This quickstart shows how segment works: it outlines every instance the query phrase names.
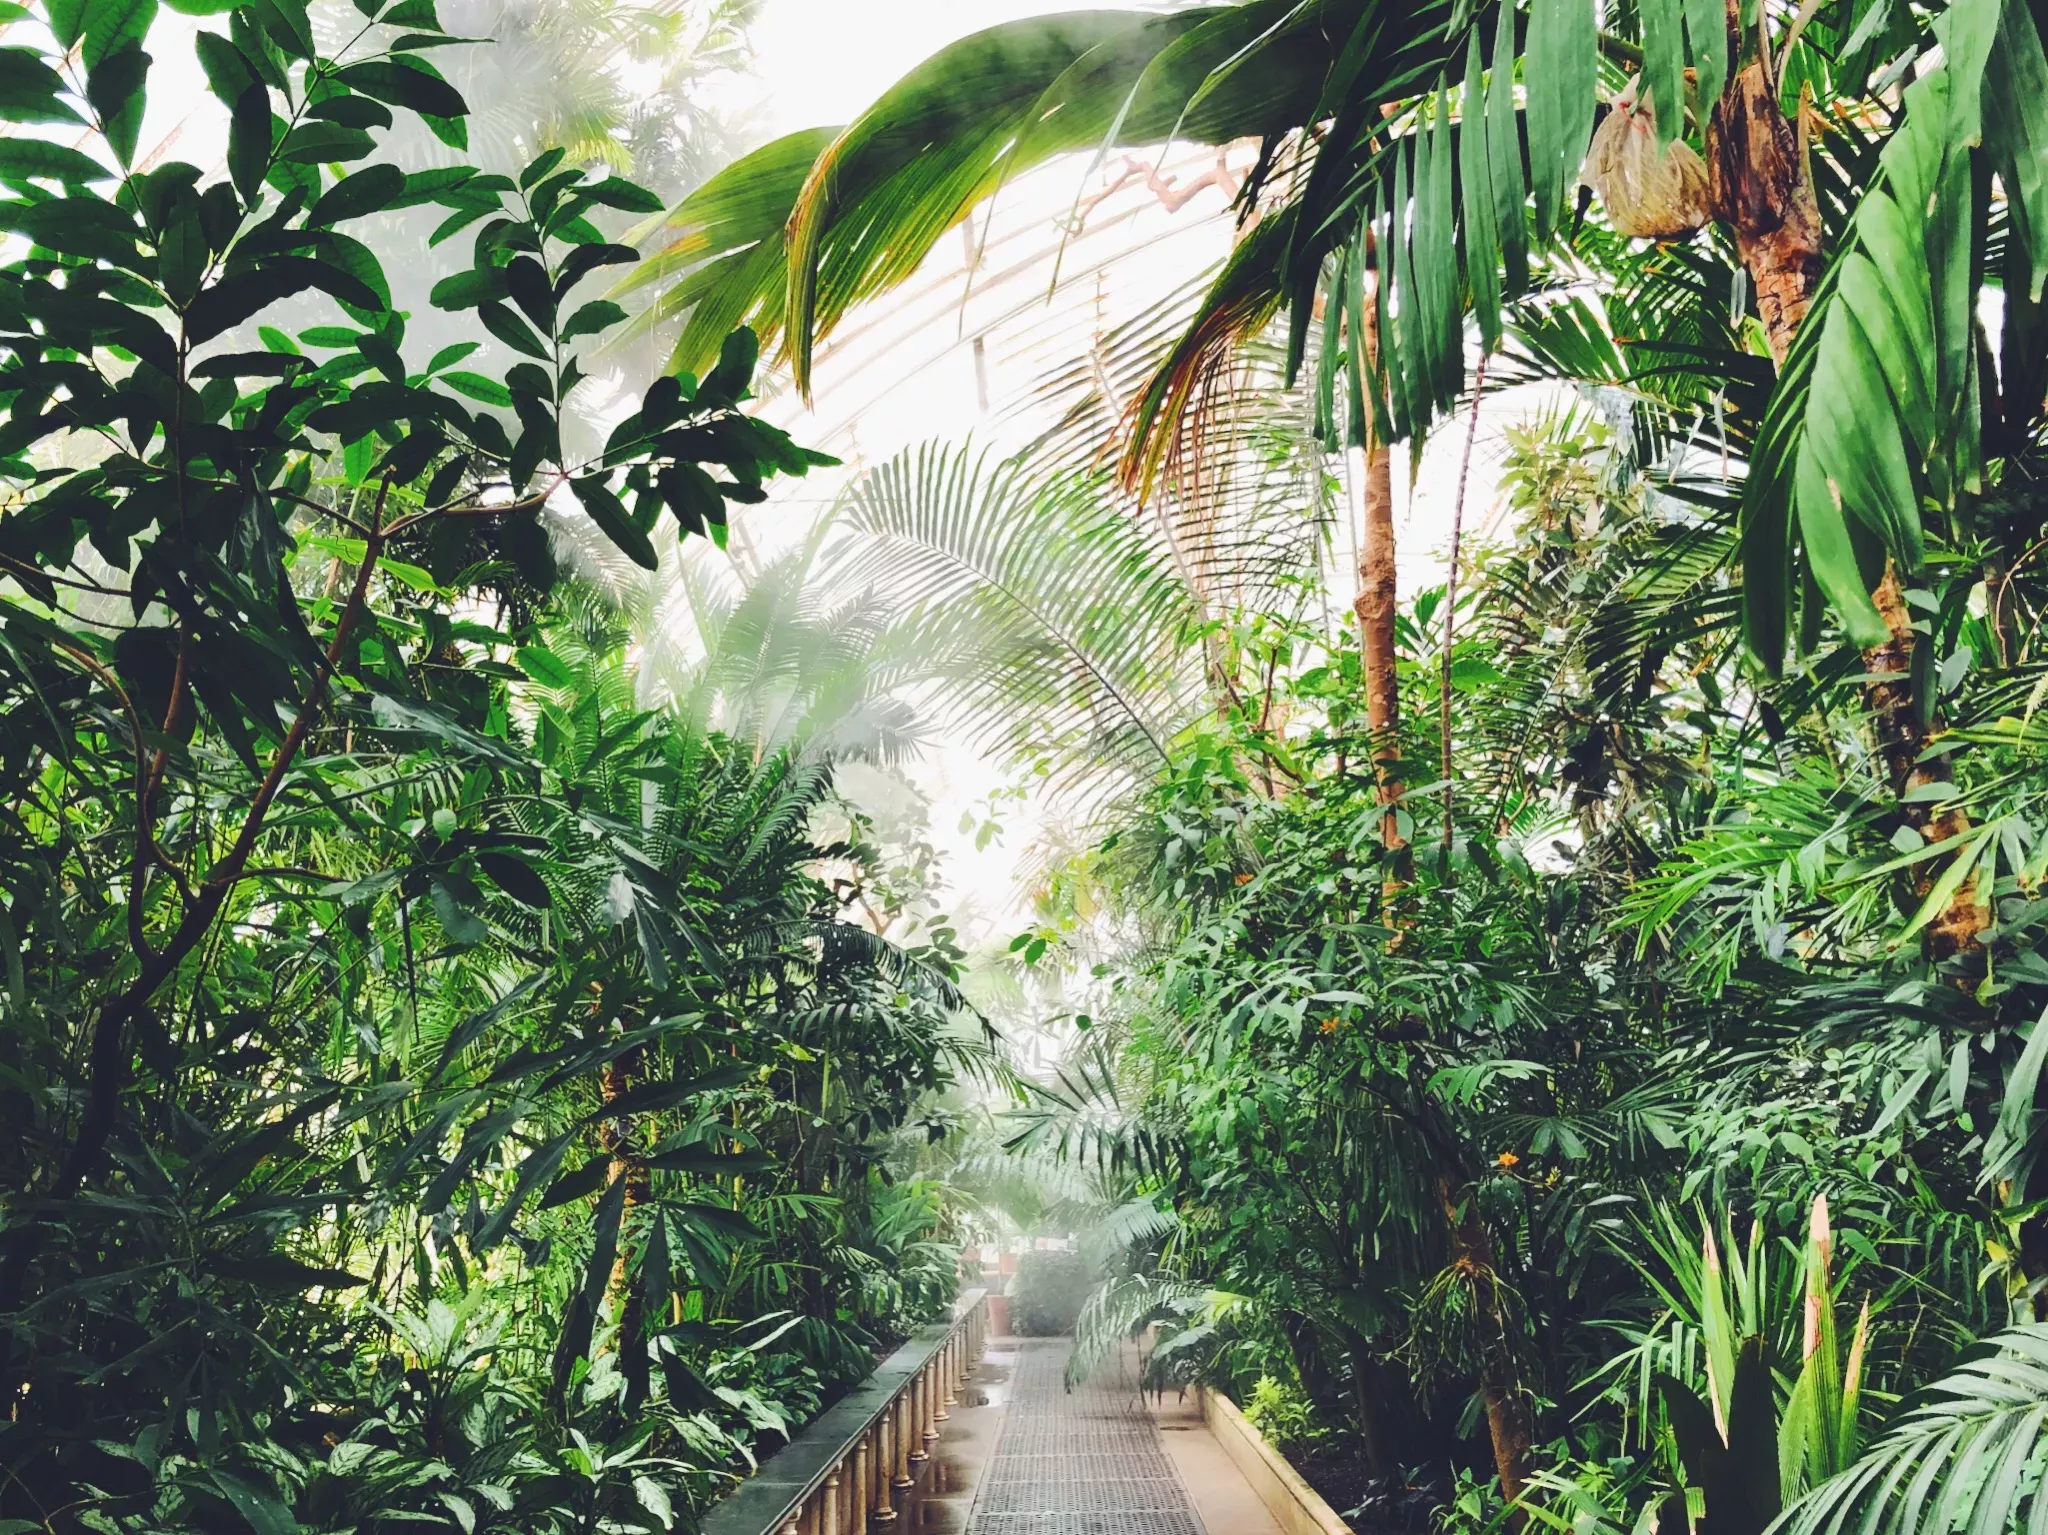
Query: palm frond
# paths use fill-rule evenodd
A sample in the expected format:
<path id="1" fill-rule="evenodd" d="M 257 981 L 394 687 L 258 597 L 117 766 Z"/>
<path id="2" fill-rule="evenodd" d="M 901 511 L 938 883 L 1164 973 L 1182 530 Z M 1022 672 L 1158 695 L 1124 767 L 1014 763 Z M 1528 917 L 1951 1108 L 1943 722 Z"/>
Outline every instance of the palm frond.
<path id="1" fill-rule="evenodd" d="M 931 675 L 944 679 L 953 719 L 977 741 L 1006 753 L 1043 752 L 1066 764 L 1095 763 L 1117 772 L 1147 771 L 1166 760 L 1169 741 L 1198 705 L 1201 683 L 1181 642 L 1195 624 L 1195 606 L 1159 539 L 1111 505 L 1100 473 L 1041 478 L 1016 461 L 995 462 L 972 449 L 926 446 L 884 464 L 853 487 L 839 516 L 853 537 L 830 578 L 840 591 L 876 593 L 919 637 Z"/>
<path id="2" fill-rule="evenodd" d="M 1927 1535 L 1959 1529 L 1992 1533 L 2037 1525 L 2047 1507 L 2039 1497 L 2039 1462 L 2048 1440 L 2048 1326 L 2026 1323 L 1991 1338 L 1987 1356 L 1964 1364 L 1928 1389 L 1926 1402 L 1910 1411 L 1849 1468 L 1815 1488 L 1788 1509 L 1776 1529 L 1783 1535 L 1830 1535 L 1851 1528 L 1873 1535 Z"/>

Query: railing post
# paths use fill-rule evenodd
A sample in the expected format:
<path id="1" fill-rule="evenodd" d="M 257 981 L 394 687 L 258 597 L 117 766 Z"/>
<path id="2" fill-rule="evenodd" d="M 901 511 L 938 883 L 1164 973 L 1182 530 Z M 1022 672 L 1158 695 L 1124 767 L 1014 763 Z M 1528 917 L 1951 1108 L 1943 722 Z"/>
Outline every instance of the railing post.
<path id="1" fill-rule="evenodd" d="M 891 1434 L 894 1451 L 895 1472 L 893 1484 L 899 1493 L 913 1487 L 915 1480 L 910 1457 L 912 1425 L 911 1414 L 914 1379 L 898 1396 L 893 1406 Z"/>
<path id="2" fill-rule="evenodd" d="M 928 1362 L 918 1369 L 906 1394 L 908 1404 L 907 1461 L 920 1464 L 929 1458 L 929 1452 L 925 1445 L 924 1429 L 926 1424 L 929 1366 Z"/>
<path id="3" fill-rule="evenodd" d="M 763 1477 L 768 1484 L 706 1514 L 705 1529 L 718 1535 L 910 1535 L 918 1488 L 951 1490 L 947 1463 L 936 1456 L 936 1446 L 955 1406 L 986 1400 L 972 1389 L 988 1333 L 984 1291 L 903 1347 L 857 1398 L 834 1407 L 791 1445 L 783 1474 Z M 791 1504 L 778 1496 L 793 1483 L 802 1492 Z M 764 1527 L 761 1520 L 778 1505 L 783 1511 Z"/>
<path id="4" fill-rule="evenodd" d="M 872 1443 L 875 1431 L 872 1426 L 863 1432 L 856 1444 L 853 1457 L 853 1472 L 848 1535 L 867 1535 L 869 1515 L 872 1504 Z"/>
<path id="5" fill-rule="evenodd" d="M 874 1426 L 875 1449 L 872 1480 L 872 1523 L 884 1525 L 893 1523 L 898 1517 L 892 1501 L 892 1487 L 894 1472 L 892 1424 L 894 1409 L 892 1405 L 883 1409 Z"/>

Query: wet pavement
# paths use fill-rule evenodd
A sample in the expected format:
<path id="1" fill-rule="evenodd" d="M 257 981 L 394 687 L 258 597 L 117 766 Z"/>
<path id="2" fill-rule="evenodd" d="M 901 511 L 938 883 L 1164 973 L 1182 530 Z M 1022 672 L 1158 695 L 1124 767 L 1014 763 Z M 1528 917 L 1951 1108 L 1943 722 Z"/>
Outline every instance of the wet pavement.
<path id="1" fill-rule="evenodd" d="M 1071 1394 L 1064 1389 L 1064 1372 L 1071 1340 L 991 1338 L 959 1401 L 948 1406 L 941 1434 L 914 1490 L 903 1496 L 899 1521 L 871 1528 L 878 1535 L 1112 1535 L 1279 1535 L 1279 1528 L 1208 1431 L 1192 1398 L 1147 1406 L 1135 1389 L 1131 1360 L 1111 1367 Z"/>
<path id="2" fill-rule="evenodd" d="M 961 1531 L 968 1535 L 1206 1535 L 1145 1405 L 1114 1370 L 1068 1393 L 1063 1376 L 1071 1342 L 1065 1339 L 995 1339 L 969 1389 L 987 1401 L 950 1421 L 941 1442 L 935 1490 L 921 1502 L 919 1531 Z"/>

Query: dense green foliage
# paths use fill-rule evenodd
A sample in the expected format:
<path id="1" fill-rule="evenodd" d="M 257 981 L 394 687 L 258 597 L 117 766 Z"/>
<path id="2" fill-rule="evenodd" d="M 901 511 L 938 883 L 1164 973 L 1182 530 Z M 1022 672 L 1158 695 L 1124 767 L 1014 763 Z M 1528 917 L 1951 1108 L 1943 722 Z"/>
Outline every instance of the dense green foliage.
<path id="1" fill-rule="evenodd" d="M 2048 1246 L 2037 1160 L 2043 1059 L 2041 613 L 2047 14 L 2029 0 L 1940 3 L 1386 5 L 1254 0 L 1239 5 L 1033 17 L 962 39 L 904 78 L 846 129 L 790 136 L 735 165 L 668 215 L 674 243 L 621 286 L 658 286 L 687 365 L 741 316 L 776 336 L 805 389 L 816 343 L 1011 178 L 1064 151 L 1257 137 L 1233 248 L 1198 303 L 1094 342 L 1090 383 L 1035 452 L 989 477 L 929 455 L 876 472 L 852 505 L 946 569 L 1041 643 L 1005 682 L 1055 729 L 1010 737 L 1050 782 L 1088 778 L 1101 823 L 1052 871 L 1016 957 L 1061 972 L 1071 1049 L 1011 1141 L 1073 1217 L 1089 1211 L 1103 1284 L 1081 1321 L 1080 1369 L 1127 1331 L 1166 1322 L 1154 1378 L 1227 1380 L 1295 1441 L 1363 1459 L 1380 1484 L 1374 1516 L 1750 1534 L 1782 1515 L 1804 1530 L 2002 1530 L 2043 1518 L 2039 1329 Z M 1505 478 L 1518 541 L 1392 618 L 1386 448 L 1453 418 L 1480 380 L 1567 384 L 1601 419 L 1552 416 L 1518 440 Z M 1299 527 L 1326 517 L 1325 456 L 1363 450 L 1362 655 L 1329 621 L 1351 584 L 1286 561 L 1262 491 L 1290 467 Z"/>
<path id="2" fill-rule="evenodd" d="M 332 53 L 292 0 L 224 10 L 198 35 L 197 60 L 231 123 L 223 176 L 172 159 L 135 167 L 154 4 L 51 5 L 49 46 L 4 49 L 0 117 L 87 132 L 82 150 L 19 129 L 0 152 L 10 244 L 0 275 L 0 438 L 9 490 L 0 523 L 0 889 L 4 952 L 0 1268 L 6 1363 L 0 1523 L 30 1529 L 665 1528 L 869 1367 L 876 1344 L 951 1301 L 956 1275 L 946 1196 L 914 1174 L 932 1094 L 986 1049 L 959 1029 L 949 953 L 899 950 L 846 921 L 822 866 L 862 870 L 872 850 L 819 845 L 832 763 L 797 746 L 764 754 L 641 700 L 624 630 L 557 570 L 550 531 L 588 523 L 650 569 L 659 539 L 723 533 L 727 507 L 823 460 L 743 412 L 756 357 L 743 330 L 702 379 L 662 377 L 598 438 L 578 347 L 624 317 L 577 286 L 635 254 L 598 226 L 656 206 L 641 188 L 541 154 L 515 176 L 374 160 L 398 109 L 459 150 L 468 107 L 429 61 L 443 35 L 430 0 L 367 8 Z M 338 226 L 429 203 L 472 251 L 433 302 L 477 321 L 472 339 L 412 358 L 379 253 Z"/>
<path id="3" fill-rule="evenodd" d="M 0 49 L 0 350 L 0 827 L 5 1380 L 0 1529 L 667 1529 L 872 1362 L 874 1346 L 952 1298 L 963 1189 L 1025 1233 L 1077 1232 L 1079 1253 L 1028 1253 L 1013 1298 L 1021 1331 L 1076 1327 L 1076 1373 L 1154 1323 L 1153 1383 L 1220 1383 L 1378 1524 L 1659 1535 L 1998 1535 L 2047 1522 L 2048 771 L 2042 281 L 2048 270 L 2048 14 L 2037 0 L 1465 5 L 1283 0 L 1023 21 L 955 43 L 844 130 L 803 133 L 745 155 L 665 214 L 650 192 L 585 168 L 676 149 L 606 110 L 516 164 L 386 165 L 413 125 L 462 155 L 468 104 L 429 60 L 447 38 L 429 0 L 368 9 L 339 44 L 293 0 L 252 0 L 205 23 L 197 59 L 230 124 L 224 173 L 137 159 L 153 3 L 63 0 L 24 18 L 48 44 Z M 1105 336 L 1041 391 L 1053 429 L 1013 461 L 932 445 L 859 477 L 831 520 L 730 591 L 661 554 L 824 461 L 749 414 L 759 329 L 809 388 L 813 343 L 1012 177 L 1057 154 L 1257 137 L 1235 243 L 1209 288 Z M 904 755 L 920 709 L 1003 756 L 1074 824 L 1035 867 L 1033 921 L 972 975 L 931 898 L 929 843 L 884 850 L 834 774 Z M 1394 569 L 1386 454 L 1476 401 L 1486 387 L 1539 383 L 1549 401 L 1509 434 L 1501 538 L 1395 615 L 1351 596 L 1335 471 L 1358 450 L 1366 584 Z M 370 236 L 429 206 L 470 255 L 429 297 L 476 332 L 421 361 Z M 688 586 L 704 653 L 662 654 L 556 562 L 579 546 Z M 1600 165 L 1622 152 L 1698 172 L 1700 205 L 1645 210 Z M 960 987 L 1044 1027 L 1036 1080 L 1011 1079 Z M 631 334 L 672 341 L 675 373 L 633 388 L 592 343 Z"/>
<path id="4" fill-rule="evenodd" d="M 1847 1463 L 1889 1411 L 2005 1325 L 2033 1320 L 2040 1287 L 2037 1093 L 2048 969 L 2032 869 L 2042 748 L 2015 720 L 1989 626 L 1963 615 L 1952 637 L 1955 786 L 1999 840 L 1998 916 L 1981 959 L 1932 962 L 1918 941 L 1932 884 L 1862 738 L 1852 676 L 1816 696 L 1812 678 L 1759 693 L 1744 676 L 1732 612 L 1632 654 L 1694 514 L 1650 485 L 1602 425 L 1572 413 L 1518 434 L 1506 470 L 1521 537 L 1488 556 L 1451 659 L 1454 777 L 1437 781 L 1442 591 L 1426 593 L 1403 630 L 1407 718 L 1395 849 L 1359 708 L 1358 651 L 1309 624 L 1267 627 L 1243 674 L 1285 679 L 1181 737 L 1171 766 L 1117 830 L 1049 889 L 1039 931 L 1106 975 L 1074 1063 L 1023 1133 L 1098 1168 L 1113 1260 L 1082 1327 L 1084 1362 L 1147 1321 L 1166 1328 L 1150 1368 L 1158 1384 L 1208 1377 L 1260 1402 L 1314 1458 L 1366 1460 L 1385 1481 L 1370 1519 L 1419 1518 L 1418 1481 L 1471 1519 L 1499 1510 L 1495 1457 L 1515 1439 L 1528 1506 L 1561 1521 L 1683 1520 L 1683 1488 L 1703 1489 L 1713 1527 L 1748 1530 Z M 1804 1325 L 1807 1285 L 1824 1281 L 1853 1370 L 1834 1451 L 1785 1458 L 1762 1514 L 1736 1514 L 1696 1436 L 1722 1443 L 1710 1400 L 1716 1344 L 1759 1363 L 1763 1439 L 1714 1452 L 1780 1465 L 1776 1417 L 1820 1348 Z M 2000 1465 L 2036 1464 L 2030 1387 L 1995 1406 L 1969 1383 L 1964 1376 L 1953 1422 L 1990 1409 Z M 1958 1464 L 1970 1442 L 1908 1428 L 1888 1464 Z M 1083 907 L 1122 913 L 1109 965 Z M 1727 1297 L 1701 1264 L 1705 1245 L 1742 1276 Z M 1816 1251 L 1805 1237 L 1820 1198 L 1828 1236 Z"/>

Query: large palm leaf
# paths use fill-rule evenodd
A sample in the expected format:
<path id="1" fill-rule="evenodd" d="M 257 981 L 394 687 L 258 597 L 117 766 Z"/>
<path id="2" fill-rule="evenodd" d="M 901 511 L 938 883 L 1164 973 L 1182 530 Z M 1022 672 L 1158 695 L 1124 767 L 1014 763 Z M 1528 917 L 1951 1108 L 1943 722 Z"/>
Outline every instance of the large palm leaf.
<path id="1" fill-rule="evenodd" d="M 843 131 L 811 130 L 767 145 L 679 205 L 658 227 L 676 232 L 670 244 L 626 280 L 627 288 L 680 278 L 662 301 L 665 314 L 690 313 L 675 365 L 698 370 L 715 353 L 714 316 L 749 315 L 768 342 L 783 338 L 800 386 L 807 387 L 812 345 L 857 303 L 907 278 L 940 238 L 1008 179 L 1062 152 L 1159 144 L 1176 135 L 1209 144 L 1281 133 L 1307 123 L 1319 89 L 1320 7 L 1264 2 L 1249 7 L 1200 7 L 1165 16 L 1133 11 L 1072 12 L 989 28 L 951 45 L 907 76 Z"/>
<path id="2" fill-rule="evenodd" d="M 2039 1499 L 2038 1463 L 2048 1440 L 2048 1326 L 2026 1323 L 1995 1336 L 1986 1357 L 1966 1363 L 1930 1388 L 1925 1402 L 1905 1415 L 1861 1459 L 1793 1504 L 1778 1527 L 1782 1535 L 1821 1535 L 1854 1528 L 1870 1535 L 1924 1535 L 1965 1529 L 1977 1535 L 2039 1525 L 2048 1506 Z"/>
<path id="3" fill-rule="evenodd" d="M 1934 532 L 1950 535 L 1983 483 L 1983 412 L 1976 312 L 1987 233 L 1973 161 L 1981 143 L 2003 175 L 2010 215 L 2009 259 L 2022 314 L 2038 299 L 2048 264 L 2048 192 L 2038 168 L 2048 161 L 2048 70 L 2033 20 L 2025 4 L 1960 0 L 1936 24 L 1948 64 L 1907 88 L 1904 123 L 1881 153 L 1878 179 L 1856 211 L 1849 239 L 1803 328 L 1762 428 L 1743 515 L 1748 629 L 1752 647 L 1774 667 L 1784 654 L 1798 589 L 1795 553 L 1853 639 L 1865 647 L 1885 642 L 1890 631 L 1870 596 L 1889 560 L 1910 580 L 1924 567 L 1928 534 L 1922 505 L 1933 505 L 1950 523 Z"/>
<path id="4" fill-rule="evenodd" d="M 929 675 L 942 680 L 953 719 L 979 741 L 1008 753 L 1047 752 L 1066 766 L 1148 773 L 1166 760 L 1168 743 L 1197 707 L 1202 690 L 1183 641 L 1195 624 L 1196 608 L 1158 535 L 1114 506 L 1103 473 L 1038 476 L 1017 460 L 999 462 L 973 449 L 928 446 L 892 459 L 855 484 L 840 515 L 852 539 L 829 581 L 843 593 L 877 593 L 919 637 Z"/>
<path id="5" fill-rule="evenodd" d="M 1419 435 L 1455 401 L 1465 382 L 1465 311 L 1491 346 L 1530 249 L 1577 237 L 1569 205 L 1609 59 L 1639 62 L 1665 140 L 1686 129 L 1678 103 L 1688 65 L 1711 104 L 1731 62 L 1711 3 L 1667 0 L 1609 18 L 1603 34 L 1587 0 L 1527 0 L 1526 6 L 1396 8 L 1366 0 L 1254 0 L 1165 18 L 1086 12 L 993 29 L 941 53 L 825 146 L 793 189 L 801 144 L 779 148 L 777 187 L 744 239 L 705 245 L 689 294 L 720 317 L 779 308 L 800 383 L 814 343 L 859 299 L 905 277 L 936 239 L 1008 175 L 1066 149 L 1257 134 L 1269 149 L 1245 205 L 1268 205 L 1136 406 L 1126 478 L 1150 489 L 1170 465 L 1183 419 L 1200 405 L 1202 378 L 1284 306 L 1290 314 L 1292 362 L 1303 360 L 1315 313 L 1325 316 L 1323 393 L 1349 371 L 1353 434 Z M 1884 99 L 1865 96 L 1872 66 L 1925 47 L 1930 14 L 1952 63 L 1912 88 L 1905 148 L 1890 156 L 1884 184 L 1934 194 L 1931 203 L 1884 191 L 1867 212 L 1855 193 L 1869 135 L 1846 127 L 1817 159 L 1812 182 L 1825 226 L 1855 235 L 1819 316 L 1778 393 L 1747 515 L 1752 645 L 1775 662 L 1802 564 L 1859 639 L 1878 634 L 1868 591 L 1886 552 L 1911 571 L 1922 547 L 1917 497 L 1960 507 L 1979 479 L 1977 379 L 1970 320 L 1992 250 L 1980 187 L 1957 168 L 1978 154 L 2003 189 L 2009 374 L 2031 389 L 2048 229 L 2048 68 L 2026 0 L 1961 0 L 1947 10 L 1868 20 L 1850 3 L 1804 6 L 1771 61 L 1784 77 L 1817 83 L 1864 121 L 1885 122 Z M 1368 371 L 1341 338 L 1362 333 L 1368 303 L 1377 309 L 1381 367 Z M 673 218 L 692 238 L 711 221 L 686 203 Z M 2037 418 L 2040 401 L 2019 398 L 2021 419 Z"/>

